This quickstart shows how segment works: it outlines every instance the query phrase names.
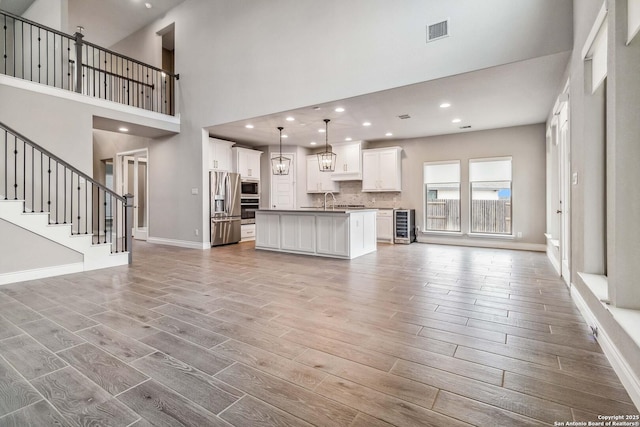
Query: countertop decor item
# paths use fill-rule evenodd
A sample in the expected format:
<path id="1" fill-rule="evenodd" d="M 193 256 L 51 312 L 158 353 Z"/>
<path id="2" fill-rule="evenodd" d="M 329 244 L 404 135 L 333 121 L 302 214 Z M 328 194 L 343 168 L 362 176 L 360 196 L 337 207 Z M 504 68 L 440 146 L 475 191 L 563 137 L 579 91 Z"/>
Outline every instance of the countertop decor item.
<path id="1" fill-rule="evenodd" d="M 282 155 L 282 133 L 283 127 L 276 127 L 279 131 L 279 156 L 271 158 L 272 167 L 272 171 L 273 175 L 288 175 L 290 169 L 291 159 Z"/>
<path id="2" fill-rule="evenodd" d="M 317 154 L 318 158 L 319 170 L 322 172 L 335 172 L 336 160 L 337 155 L 328 149 L 328 127 L 329 119 L 324 119 L 325 125 L 325 151 Z"/>

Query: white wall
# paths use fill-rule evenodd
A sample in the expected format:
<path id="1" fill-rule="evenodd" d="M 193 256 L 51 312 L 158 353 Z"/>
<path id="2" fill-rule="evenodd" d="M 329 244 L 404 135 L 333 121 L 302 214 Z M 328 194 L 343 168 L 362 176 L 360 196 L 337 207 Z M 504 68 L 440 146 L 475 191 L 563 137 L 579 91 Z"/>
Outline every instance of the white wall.
<path id="1" fill-rule="evenodd" d="M 68 15 L 68 0 L 35 0 L 32 4 L 22 15 L 23 18 L 36 22 L 40 24 L 57 30 L 66 32 Z"/>
<path id="2" fill-rule="evenodd" d="M 433 0 L 404 0 L 401 7 L 393 0 L 367 0 L 308 2 L 293 0 L 274 0 L 267 2 L 248 0 L 187 0 L 152 25 L 115 45 L 114 49 L 131 56 L 157 62 L 161 52 L 158 31 L 175 22 L 175 71 L 181 75 L 177 85 L 177 108 L 183 118 L 181 134 L 153 147 L 158 156 L 167 160 L 167 168 L 160 174 L 151 173 L 151 182 L 158 180 L 179 210 L 163 208 L 165 200 L 151 200 L 151 211 L 160 213 L 152 222 L 160 225 L 159 236 L 187 241 L 197 241 L 192 230 L 202 225 L 205 200 L 201 196 L 191 196 L 191 187 L 201 187 L 204 171 L 202 159 L 201 129 L 213 125 L 358 95 L 568 50 L 571 45 L 571 23 L 572 2 L 568 0 L 506 0 L 445 2 Z M 425 44 L 426 24 L 450 17 L 452 36 L 436 43 Z M 544 37 L 527 37 L 526 34 L 542 34 L 540 28 L 545 28 Z"/>
<path id="3" fill-rule="evenodd" d="M 0 245 L 0 274 L 16 272 L 41 268 L 52 267 L 83 262 L 83 256 L 79 253 L 44 238 L 6 221 L 0 219 L 0 233 L 3 243 L 8 242 L 12 243 Z"/>

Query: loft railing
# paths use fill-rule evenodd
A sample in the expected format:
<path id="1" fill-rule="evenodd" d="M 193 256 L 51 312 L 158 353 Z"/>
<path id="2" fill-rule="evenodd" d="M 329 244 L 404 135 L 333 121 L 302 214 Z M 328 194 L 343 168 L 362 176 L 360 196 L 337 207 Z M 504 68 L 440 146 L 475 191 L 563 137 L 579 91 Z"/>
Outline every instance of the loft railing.
<path id="1" fill-rule="evenodd" d="M 0 70 L 3 74 L 84 94 L 90 96 L 169 115 L 175 115 L 175 82 L 179 76 L 83 40 L 83 36 L 80 32 L 70 35 L 41 25 L 5 11 L 0 10 L 0 24 L 2 28 L 0 35 L 0 47 L 3 51 L 3 55 Z"/>
<path id="2" fill-rule="evenodd" d="M 4 166 L 0 173 L 0 191 L 4 200 L 22 200 L 24 213 L 49 213 L 49 224 L 70 224 L 72 235 L 93 235 L 93 244 L 111 244 L 111 253 L 129 252 L 129 262 L 131 262 L 131 232 L 133 208 L 131 195 L 121 196 L 9 127 L 0 122 L 0 166 Z"/>

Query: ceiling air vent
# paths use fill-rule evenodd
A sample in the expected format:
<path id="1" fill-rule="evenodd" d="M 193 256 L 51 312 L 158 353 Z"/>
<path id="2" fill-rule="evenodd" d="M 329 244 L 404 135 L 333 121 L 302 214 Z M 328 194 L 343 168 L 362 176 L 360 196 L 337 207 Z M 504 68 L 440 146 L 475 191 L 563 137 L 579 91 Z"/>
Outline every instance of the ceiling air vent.
<path id="1" fill-rule="evenodd" d="M 430 42 L 444 38 L 449 36 L 449 19 L 436 23 L 427 25 L 427 42 Z"/>
<path id="2" fill-rule="evenodd" d="M 409 119 L 410 117 L 410 115 L 406 114 L 401 114 L 403 115 L 399 115 L 398 118 L 403 119 Z"/>

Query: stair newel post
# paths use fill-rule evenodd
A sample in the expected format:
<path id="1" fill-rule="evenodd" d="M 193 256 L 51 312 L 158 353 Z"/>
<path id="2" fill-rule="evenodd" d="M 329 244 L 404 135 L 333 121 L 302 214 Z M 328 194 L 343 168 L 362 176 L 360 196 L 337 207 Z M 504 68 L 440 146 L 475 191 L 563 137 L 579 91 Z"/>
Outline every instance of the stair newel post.
<path id="1" fill-rule="evenodd" d="M 126 246 L 125 250 L 129 251 L 128 252 L 128 263 L 131 264 L 132 262 L 132 235 L 131 228 L 133 224 L 133 195 L 129 193 L 124 195 L 126 201 L 125 206 L 126 213 L 125 216 L 124 232 L 125 236 Z"/>
<path id="2" fill-rule="evenodd" d="M 82 66 L 83 62 L 82 53 L 83 40 L 82 27 L 78 27 L 78 31 L 74 34 L 75 38 L 75 46 L 76 56 L 75 68 L 76 79 L 75 90 L 78 94 L 82 92 Z"/>

